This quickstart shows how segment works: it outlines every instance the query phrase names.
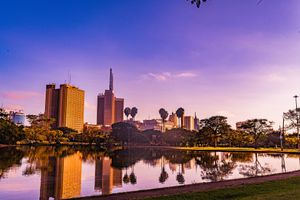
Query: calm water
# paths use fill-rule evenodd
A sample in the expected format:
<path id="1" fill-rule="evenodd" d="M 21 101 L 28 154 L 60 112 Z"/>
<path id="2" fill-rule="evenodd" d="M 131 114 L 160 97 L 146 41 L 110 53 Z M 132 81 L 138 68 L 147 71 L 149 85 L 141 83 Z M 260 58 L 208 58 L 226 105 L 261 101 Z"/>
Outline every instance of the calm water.
<path id="1" fill-rule="evenodd" d="M 78 149 L 67 147 L 56 148 L 52 147 L 39 147 L 35 148 L 23 147 L 15 148 L 0 148 L 0 200 L 13 199 L 57 199 L 81 196 L 106 194 L 179 185 L 206 182 L 219 181 L 238 178 L 243 178 L 296 170 L 300 170 L 299 159 L 299 155 L 253 153 L 206 152 L 187 151 L 163 149 L 137 149 L 123 150 L 112 152 L 103 152 L 86 148 Z"/>

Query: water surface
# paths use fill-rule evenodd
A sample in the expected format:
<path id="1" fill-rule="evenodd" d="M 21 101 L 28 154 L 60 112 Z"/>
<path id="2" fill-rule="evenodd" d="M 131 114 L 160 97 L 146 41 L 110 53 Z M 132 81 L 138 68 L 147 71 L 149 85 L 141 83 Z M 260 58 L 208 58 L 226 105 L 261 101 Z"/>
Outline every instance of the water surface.
<path id="1" fill-rule="evenodd" d="M 149 189 L 188 184 L 219 181 L 231 179 L 251 177 L 297 170 L 300 169 L 299 163 L 300 159 L 299 155 L 285 154 L 279 154 L 228 152 L 206 152 L 163 149 L 156 148 L 120 150 L 112 152 L 105 152 L 90 148 L 52 147 L 11 147 L 7 148 L 0 148 L 0 200 L 13 199 L 58 199 L 82 196 L 107 194 L 145 189 Z"/>

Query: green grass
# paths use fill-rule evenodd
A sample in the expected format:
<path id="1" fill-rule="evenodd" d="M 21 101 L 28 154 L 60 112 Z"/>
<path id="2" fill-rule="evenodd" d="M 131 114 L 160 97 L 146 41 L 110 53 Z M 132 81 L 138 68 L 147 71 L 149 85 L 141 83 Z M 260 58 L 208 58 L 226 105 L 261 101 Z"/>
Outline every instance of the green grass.
<path id="1" fill-rule="evenodd" d="M 171 196 L 165 196 L 154 198 L 149 198 L 146 200 L 183 200 L 193 200 L 197 199 L 202 200 L 225 200 L 223 199 L 230 200 L 287 200 L 300 199 L 300 177 L 295 177 L 287 179 L 275 181 L 271 181 L 259 184 L 252 185 L 248 185 L 225 189 L 221 189 L 205 192 L 199 192 L 183 194 Z"/>

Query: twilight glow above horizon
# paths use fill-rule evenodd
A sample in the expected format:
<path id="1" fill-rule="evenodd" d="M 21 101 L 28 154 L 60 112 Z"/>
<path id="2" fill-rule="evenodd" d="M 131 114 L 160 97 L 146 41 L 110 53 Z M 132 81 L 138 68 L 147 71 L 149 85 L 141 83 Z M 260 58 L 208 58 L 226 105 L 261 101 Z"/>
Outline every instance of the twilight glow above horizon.
<path id="1" fill-rule="evenodd" d="M 34 1 L 0 0 L 0 104 L 9 109 L 23 109 L 25 113 L 35 114 L 44 112 L 45 87 L 47 83 L 63 84 L 68 78 L 69 73 L 72 77 L 71 83 L 86 91 L 85 114 L 85 122 L 96 123 L 96 96 L 108 88 L 109 67 L 113 68 L 115 79 L 115 90 L 116 96 L 125 98 L 125 106 L 136 106 L 139 110 L 137 119 L 159 118 L 158 110 L 162 107 L 171 112 L 182 106 L 188 115 L 194 115 L 195 111 L 200 119 L 215 115 L 226 115 L 231 124 L 250 118 L 266 118 L 275 122 L 275 129 L 280 125 L 283 112 L 295 107 L 293 96 L 300 93 L 299 75 L 300 67 L 300 0 L 265 0 L 258 4 L 256 0 L 239 1 L 235 0 L 217 1 L 209 0 L 198 9 L 185 0 L 158 0 L 146 1 L 132 0 L 102 1 L 94 0 Z"/>

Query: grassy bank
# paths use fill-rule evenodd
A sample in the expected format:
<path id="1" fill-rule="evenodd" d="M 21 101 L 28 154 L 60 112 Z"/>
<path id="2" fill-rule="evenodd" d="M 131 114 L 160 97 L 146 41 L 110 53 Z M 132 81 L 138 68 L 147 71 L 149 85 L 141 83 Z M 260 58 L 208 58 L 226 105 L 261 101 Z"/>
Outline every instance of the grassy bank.
<path id="1" fill-rule="evenodd" d="M 298 149 L 283 149 L 283 151 L 282 152 L 280 148 L 260 148 L 254 149 L 256 148 L 240 147 L 168 147 L 171 148 L 182 150 L 187 150 L 206 151 L 217 151 L 236 152 L 252 152 L 271 153 L 300 153 L 300 150 Z"/>
<path id="2" fill-rule="evenodd" d="M 299 188 L 300 182 L 300 177 L 294 177 L 287 179 L 283 180 L 271 181 L 263 183 L 253 185 L 241 186 L 233 188 L 229 188 L 216 190 L 205 192 L 197 192 L 177 195 L 171 196 L 165 196 L 153 198 L 149 198 L 146 200 L 178 200 L 187 199 L 192 200 L 190 199 L 213 200 L 222 200 L 226 199 L 233 200 L 271 200 L 300 199 L 300 192 Z"/>

